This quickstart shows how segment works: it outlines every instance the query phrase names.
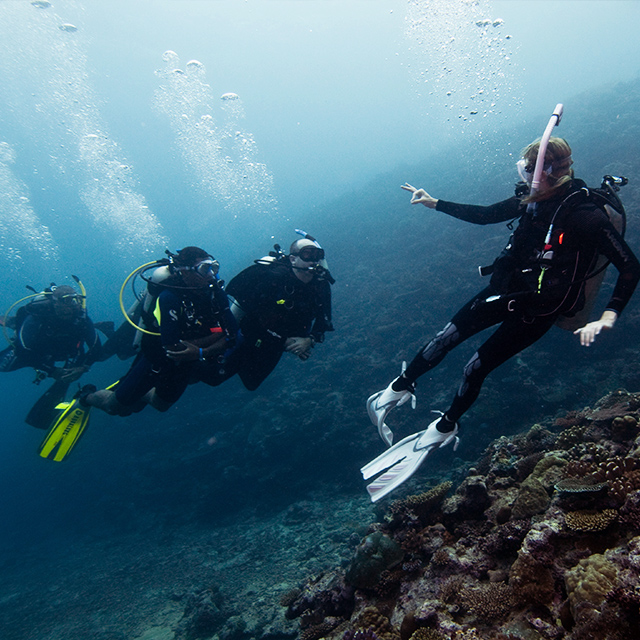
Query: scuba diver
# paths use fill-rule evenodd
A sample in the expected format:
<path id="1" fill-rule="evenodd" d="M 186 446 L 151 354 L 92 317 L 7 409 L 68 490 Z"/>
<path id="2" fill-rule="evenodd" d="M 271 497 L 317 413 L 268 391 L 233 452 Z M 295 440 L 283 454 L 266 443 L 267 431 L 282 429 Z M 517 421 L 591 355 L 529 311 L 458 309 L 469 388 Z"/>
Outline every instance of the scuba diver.
<path id="1" fill-rule="evenodd" d="M 96 407 L 112 415 L 128 416 L 150 405 L 159 411 L 167 411 L 182 395 L 194 377 L 196 365 L 208 357 L 216 357 L 232 349 L 236 336 L 236 324 L 218 276 L 219 264 L 209 253 L 198 247 L 188 246 L 173 254 L 168 252 L 169 258 L 144 265 L 132 273 L 123 285 L 134 275 L 141 274 L 147 283 L 147 291 L 141 302 L 139 316 L 144 326 L 136 325 L 125 311 L 125 317 L 142 335 L 140 350 L 129 371 L 118 381 L 106 389 L 97 390 L 94 385 L 86 385 L 80 389 L 71 403 L 66 403 L 40 448 L 40 456 L 59 461 L 67 456 L 87 426 L 90 409 Z M 144 277 L 144 272 L 153 269 L 151 278 Z"/>
<path id="2" fill-rule="evenodd" d="M 70 384 L 81 377 L 95 362 L 102 359 L 101 343 L 93 323 L 86 313 L 86 293 L 80 280 L 74 275 L 82 293 L 67 285 L 57 286 L 53 284 L 41 291 L 25 297 L 13 304 L 2 319 L 3 331 L 10 345 L 0 353 L 0 371 L 9 372 L 28 367 L 36 371 L 35 384 L 39 384 L 49 376 L 55 382 L 34 405 L 25 420 L 30 425 L 44 429 L 49 427 L 56 405 L 63 400 Z M 24 300 L 30 300 L 24 306 L 18 307 L 16 314 L 11 317 L 11 311 Z M 8 336 L 7 329 L 13 331 L 13 337 Z"/>
<path id="3" fill-rule="evenodd" d="M 293 242 L 287 256 L 277 244 L 269 255 L 256 261 L 233 278 L 225 289 L 232 302 L 231 309 L 240 327 L 241 339 L 236 348 L 222 364 L 213 360 L 201 364 L 199 379 L 212 386 L 217 386 L 237 373 L 246 388 L 251 391 L 256 390 L 274 369 L 286 351 L 305 361 L 309 358 L 315 344 L 323 342 L 325 332 L 332 331 L 330 286 L 334 281 L 326 265 L 324 250 L 313 237 L 301 230 L 295 230 L 304 237 Z"/>
<path id="4" fill-rule="evenodd" d="M 70 286 L 53 284 L 42 292 L 26 297 L 31 299 L 27 304 L 19 308 L 15 316 L 6 315 L 3 319 L 3 326 L 14 331 L 14 339 L 9 339 L 10 345 L 0 353 L 0 371 L 8 372 L 27 367 L 35 368 L 37 383 L 47 377 L 70 383 L 78 379 L 99 356 L 101 343 L 91 320 L 86 313 L 85 297 Z M 55 365 L 62 362 L 62 366 Z"/>
<path id="5" fill-rule="evenodd" d="M 167 411 L 182 395 L 193 378 L 197 364 L 224 354 L 233 347 L 237 332 L 235 319 L 230 311 L 228 301 L 218 277 L 219 264 L 210 254 L 198 247 L 189 246 L 172 255 L 169 264 L 159 268 L 149 281 L 148 293 L 155 304 L 150 316 L 145 317 L 145 326 L 155 326 L 156 332 L 145 330 L 142 336 L 140 352 L 129 371 L 113 388 L 97 391 L 86 385 L 80 396 L 80 405 L 99 408 L 112 415 L 126 416 L 139 411 L 148 404 L 162 412 Z"/>
<path id="6" fill-rule="evenodd" d="M 567 141 L 549 135 L 562 115 L 562 105 L 558 105 L 541 140 L 532 143 L 523 150 L 517 169 L 527 186 L 510 199 L 487 206 L 458 204 L 434 198 L 424 190 L 406 184 L 401 187 L 413 194 L 410 201 L 474 224 L 489 224 L 518 219 L 518 225 L 505 248 L 491 267 L 481 269 L 482 274 L 491 275 L 489 284 L 458 311 L 444 328 L 418 352 L 413 360 L 387 388 L 372 395 L 367 402 L 368 415 L 389 449 L 361 470 L 365 480 L 386 471 L 366 487 L 373 501 L 380 499 L 410 477 L 430 452 L 451 443 L 458 445 L 458 421 L 477 399 L 484 380 L 494 369 L 538 340 L 557 322 L 566 318 L 579 318 L 572 328 L 582 345 L 589 347 L 603 330 L 611 329 L 633 294 L 640 277 L 640 264 L 611 220 L 595 189 L 588 189 L 583 181 L 574 178 L 572 152 Z M 392 447 L 393 434 L 384 421 L 392 409 L 409 401 L 415 406 L 415 386 L 418 378 L 438 365 L 451 350 L 469 338 L 494 325 L 500 325 L 470 359 L 464 369 L 462 381 L 449 408 L 422 431 L 411 435 Z M 612 295 L 599 319 L 589 322 L 577 315 L 585 306 L 589 281 L 603 268 L 596 266 L 603 256 L 614 265 L 619 273 Z M 612 184 L 624 180 L 605 175 L 604 190 L 622 209 Z"/>

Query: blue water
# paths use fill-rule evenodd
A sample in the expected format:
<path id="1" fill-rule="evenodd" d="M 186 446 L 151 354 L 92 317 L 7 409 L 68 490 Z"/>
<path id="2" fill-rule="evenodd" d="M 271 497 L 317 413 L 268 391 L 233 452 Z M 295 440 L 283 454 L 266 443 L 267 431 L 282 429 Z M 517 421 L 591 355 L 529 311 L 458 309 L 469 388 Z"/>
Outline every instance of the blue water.
<path id="1" fill-rule="evenodd" d="M 566 104 L 559 131 L 573 146 L 577 175 L 596 185 L 605 172 L 630 176 L 624 202 L 638 205 L 638 40 L 632 32 L 640 20 L 640 5 L 634 2 L 450 1 L 153 0 L 90 2 L 3 0 L 0 4 L 0 259 L 5 275 L 0 287 L 4 309 L 34 288 L 80 276 L 87 288 L 92 319 L 120 321 L 117 296 L 122 280 L 137 266 L 187 244 L 200 244 L 217 257 L 226 280 L 279 243 L 287 247 L 299 226 L 315 235 L 326 249 L 334 276 L 335 331 L 306 364 L 285 360 L 258 392 L 250 395 L 234 379 L 220 389 L 192 388 L 168 414 L 145 413 L 122 421 L 98 414 L 73 457 L 58 466 L 35 455 L 42 433 L 23 424 L 24 417 L 45 386 L 34 386 L 30 370 L 2 376 L 3 445 L 0 449 L 0 543 L 9 558 L 29 557 L 45 540 L 52 543 L 38 558 L 46 566 L 70 540 L 119 539 L 151 528 L 215 527 L 235 522 L 238 513 L 276 513 L 299 500 L 339 494 L 367 503 L 357 468 L 380 451 L 362 408 L 368 394 L 387 384 L 405 360 L 481 285 L 474 275 L 478 263 L 489 263 L 507 240 L 506 228 L 475 228 L 409 206 L 404 181 L 451 200 L 486 203 L 510 197 L 519 150 L 541 133 L 556 103 Z M 638 309 L 634 301 L 614 334 L 585 354 L 561 331 L 497 372 L 469 416 L 469 426 L 489 438 L 532 423 L 560 410 L 593 403 L 611 387 L 640 383 L 628 366 Z M 472 347 L 454 356 L 420 385 L 418 410 L 398 417 L 398 427 L 407 431 L 447 403 Z M 95 367 L 85 379 L 106 385 L 124 372 L 128 365 L 114 360 Z M 628 238 L 638 246 L 638 222 L 630 215 Z M 481 442 L 460 455 L 471 461 Z"/>

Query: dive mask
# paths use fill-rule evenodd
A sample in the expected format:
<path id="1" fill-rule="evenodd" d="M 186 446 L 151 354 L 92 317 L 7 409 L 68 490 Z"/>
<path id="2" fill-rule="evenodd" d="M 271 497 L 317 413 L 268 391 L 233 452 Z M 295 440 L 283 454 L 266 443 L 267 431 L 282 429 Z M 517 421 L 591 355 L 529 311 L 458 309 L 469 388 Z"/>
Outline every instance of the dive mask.
<path id="1" fill-rule="evenodd" d="M 530 186 L 532 184 L 535 166 L 531 166 L 524 158 L 519 160 L 516 164 L 517 170 L 520 178 Z M 553 164 L 544 165 L 543 172 L 549 175 L 552 173 L 553 168 Z"/>
<path id="2" fill-rule="evenodd" d="M 319 262 L 324 259 L 325 255 L 324 249 L 319 247 L 307 246 L 304 247 L 295 255 L 305 262 Z"/>
<path id="3" fill-rule="evenodd" d="M 217 260 L 213 259 L 207 259 L 203 260 L 194 266 L 194 270 L 202 277 L 207 280 L 211 281 L 215 280 L 219 270 L 219 264 Z"/>

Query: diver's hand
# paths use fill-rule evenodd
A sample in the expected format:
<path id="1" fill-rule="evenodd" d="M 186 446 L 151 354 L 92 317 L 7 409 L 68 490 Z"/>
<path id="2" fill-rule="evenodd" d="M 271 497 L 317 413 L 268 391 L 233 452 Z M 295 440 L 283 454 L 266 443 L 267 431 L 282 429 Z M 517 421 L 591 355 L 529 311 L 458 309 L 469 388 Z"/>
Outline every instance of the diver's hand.
<path id="1" fill-rule="evenodd" d="M 438 200 L 434 198 L 430 195 L 423 189 L 417 189 L 411 185 L 406 183 L 400 187 L 412 193 L 411 204 L 422 204 L 427 207 L 433 209 L 436 207 Z"/>
<path id="2" fill-rule="evenodd" d="M 66 383 L 71 383 L 77 380 L 85 373 L 89 370 L 89 366 L 80 366 L 76 367 L 68 367 L 56 369 L 51 373 L 51 377 L 58 381 Z"/>
<path id="3" fill-rule="evenodd" d="M 596 336 L 600 334 L 603 329 L 612 329 L 618 317 L 616 312 L 609 310 L 605 310 L 600 319 L 589 323 L 583 327 L 575 331 L 574 334 L 579 336 L 581 345 L 588 347 L 595 341 Z"/>
<path id="4" fill-rule="evenodd" d="M 194 344 L 185 341 L 181 341 L 178 344 L 165 348 L 165 352 L 168 358 L 169 358 L 176 362 L 185 362 L 198 360 L 200 349 Z"/>
<path id="5" fill-rule="evenodd" d="M 311 337 L 293 337 L 287 339 L 285 343 L 285 351 L 292 353 L 297 356 L 303 361 L 309 358 L 311 354 L 311 350 L 313 346 L 313 342 Z"/>

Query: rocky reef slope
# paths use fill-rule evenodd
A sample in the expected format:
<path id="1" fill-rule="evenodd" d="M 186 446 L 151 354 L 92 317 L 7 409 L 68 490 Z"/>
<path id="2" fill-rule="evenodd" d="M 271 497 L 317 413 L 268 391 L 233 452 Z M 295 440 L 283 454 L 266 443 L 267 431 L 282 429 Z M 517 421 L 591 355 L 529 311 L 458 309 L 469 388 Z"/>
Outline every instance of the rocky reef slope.
<path id="1" fill-rule="evenodd" d="M 356 548 L 350 564 L 314 577 L 284 599 L 287 617 L 300 619 L 300 639 L 397 640 L 481 639 L 486 640 L 631 640 L 638 637 L 640 616 L 640 394 L 617 391 L 604 396 L 594 407 L 569 413 L 546 426 L 535 424 L 526 433 L 494 440 L 452 493 L 452 482 L 444 482 L 421 493 L 391 502 Z"/>

